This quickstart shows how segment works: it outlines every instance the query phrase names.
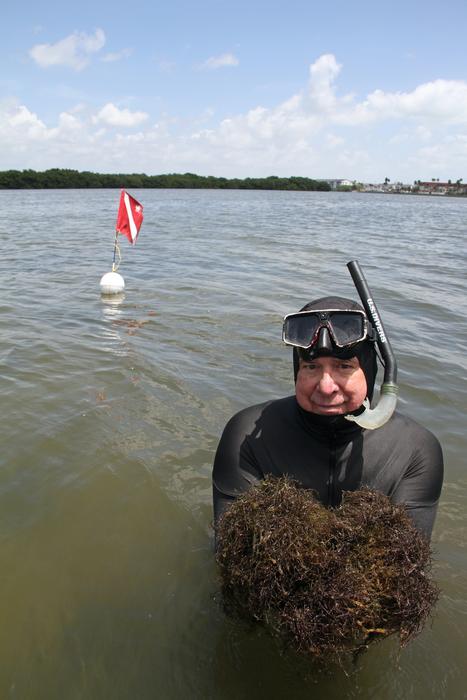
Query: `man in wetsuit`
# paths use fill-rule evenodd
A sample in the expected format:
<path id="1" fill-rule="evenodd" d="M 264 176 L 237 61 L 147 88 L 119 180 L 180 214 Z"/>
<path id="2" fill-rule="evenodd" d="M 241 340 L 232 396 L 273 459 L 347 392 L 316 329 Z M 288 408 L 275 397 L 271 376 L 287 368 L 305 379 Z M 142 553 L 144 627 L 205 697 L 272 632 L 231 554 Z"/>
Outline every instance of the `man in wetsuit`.
<path id="1" fill-rule="evenodd" d="M 300 329 L 295 323 L 284 324 L 284 340 L 293 346 L 295 395 L 246 408 L 232 417 L 225 427 L 216 453 L 213 471 L 213 494 L 215 523 L 233 500 L 267 475 L 281 476 L 288 475 L 307 488 L 314 490 L 322 503 L 330 507 L 340 505 L 343 492 L 355 490 L 365 486 L 388 495 L 394 503 L 403 503 L 416 526 L 429 539 L 431 535 L 443 478 L 443 459 L 440 445 L 434 435 L 411 419 L 396 412 L 379 428 L 370 431 L 346 419 L 345 415 L 362 413 L 365 398 L 372 399 L 377 370 L 375 342 L 371 326 L 360 304 L 340 297 L 326 297 L 307 304 L 297 316 L 302 324 L 307 318 L 314 334 L 304 343 L 299 339 Z"/>

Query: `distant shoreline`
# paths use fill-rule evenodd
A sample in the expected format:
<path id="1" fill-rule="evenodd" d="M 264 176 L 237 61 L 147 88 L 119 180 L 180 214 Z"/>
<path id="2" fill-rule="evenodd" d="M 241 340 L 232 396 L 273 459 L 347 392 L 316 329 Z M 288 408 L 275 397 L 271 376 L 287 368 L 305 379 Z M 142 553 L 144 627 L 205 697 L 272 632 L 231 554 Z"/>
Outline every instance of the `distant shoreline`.
<path id="1" fill-rule="evenodd" d="M 275 176 L 263 178 L 228 178 L 209 176 L 200 176 L 192 173 L 152 175 L 140 174 L 105 174 L 56 168 L 44 171 L 24 170 L 0 171 L 0 190 L 23 189 L 111 189 L 120 188 L 145 189 L 225 189 L 312 191 L 331 191 L 331 186 L 325 181 L 302 177 L 283 178 Z"/>
<path id="2" fill-rule="evenodd" d="M 0 171 L 0 190 L 106 189 L 174 189 L 294 191 L 348 192 L 356 192 L 360 194 L 408 195 L 428 197 L 467 197 L 467 185 L 458 186 L 454 189 L 450 182 L 446 185 L 435 183 L 428 183 L 430 189 L 426 189 L 427 183 L 420 183 L 425 189 L 397 184 L 373 186 L 362 183 L 309 178 L 297 176 L 285 177 L 271 176 L 260 178 L 229 178 L 210 176 L 203 176 L 192 173 L 174 173 L 155 175 L 147 175 L 143 173 L 117 174 L 98 173 L 68 169 L 53 168 L 44 171 L 26 170 L 12 170 Z M 335 186 L 341 182 L 346 184 Z M 435 189 L 442 186 L 443 190 Z"/>

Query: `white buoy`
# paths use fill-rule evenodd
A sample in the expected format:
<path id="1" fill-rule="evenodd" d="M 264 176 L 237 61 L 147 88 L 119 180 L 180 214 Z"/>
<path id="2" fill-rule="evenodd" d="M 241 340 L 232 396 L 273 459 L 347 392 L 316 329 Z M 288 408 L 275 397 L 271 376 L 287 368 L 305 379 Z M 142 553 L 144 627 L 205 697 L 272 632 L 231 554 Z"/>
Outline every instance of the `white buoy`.
<path id="1" fill-rule="evenodd" d="M 109 295 L 120 294 L 124 289 L 125 285 L 123 277 L 118 273 L 113 271 L 108 273 L 104 274 L 100 281 L 100 285 L 101 293 L 105 295 Z"/>

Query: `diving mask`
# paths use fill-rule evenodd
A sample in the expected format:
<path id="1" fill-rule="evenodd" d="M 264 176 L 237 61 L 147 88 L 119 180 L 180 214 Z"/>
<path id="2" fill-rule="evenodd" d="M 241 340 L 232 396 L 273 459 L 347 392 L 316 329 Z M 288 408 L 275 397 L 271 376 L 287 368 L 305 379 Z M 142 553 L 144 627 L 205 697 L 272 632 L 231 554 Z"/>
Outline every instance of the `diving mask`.
<path id="1" fill-rule="evenodd" d="M 334 344 L 338 348 L 346 348 L 367 339 L 374 339 L 374 331 L 364 312 L 357 310 L 318 309 L 318 310 L 303 311 L 286 315 L 283 322 L 282 339 L 285 344 L 300 348 L 308 349 L 314 346 L 318 340 L 322 328 L 326 328 L 329 333 Z"/>

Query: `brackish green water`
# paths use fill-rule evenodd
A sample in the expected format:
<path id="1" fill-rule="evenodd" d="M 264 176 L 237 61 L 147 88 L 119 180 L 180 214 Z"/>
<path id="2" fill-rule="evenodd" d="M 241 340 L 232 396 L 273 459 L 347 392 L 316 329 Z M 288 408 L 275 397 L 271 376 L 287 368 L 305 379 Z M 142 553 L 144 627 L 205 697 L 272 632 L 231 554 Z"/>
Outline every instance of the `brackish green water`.
<path id="1" fill-rule="evenodd" d="M 467 698 L 464 639 L 467 635 L 467 477 L 465 471 L 465 414 L 467 407 L 467 330 L 465 321 L 467 200 L 331 193 L 145 190 L 132 193 L 145 205 L 145 221 L 135 249 L 122 242 L 125 297 L 111 302 L 100 299 L 99 278 L 110 269 L 119 191 L 0 191 L 1 288 L 0 309 L 0 393 L 3 408 L 0 480 L 0 697 L 25 699 L 134 698 L 249 700 L 268 698 Z M 443 591 L 432 625 L 401 654 L 391 638 L 372 648 L 350 672 L 317 673 L 308 663 L 289 654 L 281 655 L 272 640 L 233 625 L 222 613 L 212 552 L 210 470 L 220 432 L 231 413 L 248 404 L 293 393 L 290 351 L 280 344 L 281 317 L 314 297 L 332 293 L 355 296 L 345 262 L 360 259 L 398 356 L 401 391 L 400 408 L 434 431 L 445 448 L 446 479 L 433 539 L 436 577 Z"/>

